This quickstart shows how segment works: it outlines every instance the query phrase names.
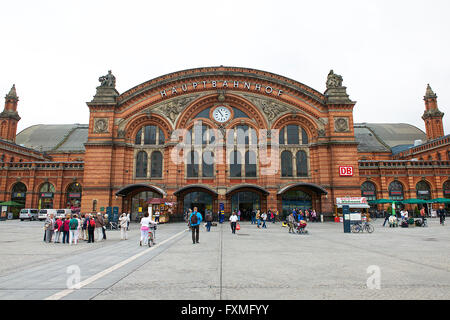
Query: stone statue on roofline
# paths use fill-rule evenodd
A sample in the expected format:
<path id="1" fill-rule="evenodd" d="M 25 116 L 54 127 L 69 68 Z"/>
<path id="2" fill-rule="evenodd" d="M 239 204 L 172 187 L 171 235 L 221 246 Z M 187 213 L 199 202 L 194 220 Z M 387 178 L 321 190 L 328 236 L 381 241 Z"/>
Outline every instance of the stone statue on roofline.
<path id="1" fill-rule="evenodd" d="M 99 77 L 99 82 L 102 84 L 99 86 L 104 87 L 111 87 L 115 88 L 115 83 L 116 79 L 114 75 L 111 72 L 111 70 L 109 70 L 107 75 Z"/>
<path id="2" fill-rule="evenodd" d="M 328 75 L 326 85 L 327 89 L 332 88 L 337 88 L 342 87 L 342 84 L 343 80 L 342 76 L 336 74 L 335 75 L 333 70 L 330 70 L 329 74 Z"/>

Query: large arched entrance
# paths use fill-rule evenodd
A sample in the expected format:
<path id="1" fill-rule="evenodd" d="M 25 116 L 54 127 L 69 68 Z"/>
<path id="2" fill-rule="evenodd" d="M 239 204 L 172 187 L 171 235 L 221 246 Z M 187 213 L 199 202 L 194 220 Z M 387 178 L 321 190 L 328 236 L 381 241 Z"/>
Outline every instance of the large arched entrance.
<path id="1" fill-rule="evenodd" d="M 12 188 L 11 193 L 11 200 L 20 204 L 20 206 L 14 207 L 10 207 L 11 213 L 12 211 L 14 215 L 19 213 L 21 209 L 25 208 L 26 200 L 27 187 L 21 182 L 16 182 Z"/>
<path id="2" fill-rule="evenodd" d="M 239 185 L 231 188 L 227 193 L 227 201 L 230 205 L 230 212 L 236 212 L 241 211 L 241 220 L 250 220 L 252 211 L 261 210 L 259 211 L 263 212 L 267 211 L 267 196 L 269 193 L 264 189 L 256 185 Z"/>
<path id="3" fill-rule="evenodd" d="M 144 184 L 133 184 L 125 187 L 116 192 L 116 196 L 123 196 L 122 202 L 123 200 L 122 207 L 125 212 L 129 212 L 131 216 L 131 220 L 139 220 L 143 213 L 147 212 L 150 205 L 155 213 L 156 210 L 162 211 L 160 207 L 161 207 L 163 198 L 167 195 L 165 191 L 158 187 L 150 185 Z"/>
<path id="4" fill-rule="evenodd" d="M 213 214 L 218 211 L 217 201 L 218 195 L 214 190 L 206 186 L 200 185 L 190 185 L 177 190 L 174 194 L 177 198 L 178 215 L 183 216 L 190 209 L 197 207 L 198 212 L 202 214 L 203 218 L 205 217 L 205 213 L 209 212 Z"/>
<path id="5" fill-rule="evenodd" d="M 323 188 L 317 185 L 308 183 L 296 183 L 298 184 L 289 185 L 282 188 L 277 192 L 279 206 L 280 218 L 285 219 L 292 211 L 294 209 L 308 210 L 313 209 L 317 212 L 321 212 L 321 195 L 326 195 L 328 192 Z"/>

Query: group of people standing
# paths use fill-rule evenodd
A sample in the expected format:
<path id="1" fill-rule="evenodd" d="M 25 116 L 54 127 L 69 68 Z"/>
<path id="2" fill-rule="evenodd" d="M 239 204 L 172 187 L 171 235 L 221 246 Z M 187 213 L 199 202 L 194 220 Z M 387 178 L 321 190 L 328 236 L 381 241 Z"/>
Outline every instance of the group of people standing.
<path id="1" fill-rule="evenodd" d="M 51 214 L 46 218 L 44 226 L 44 241 L 48 243 L 52 242 L 57 243 L 61 243 L 61 235 L 62 237 L 62 243 L 68 243 L 69 245 L 76 244 L 81 240 L 87 241 L 89 243 L 94 243 L 96 237 L 98 241 L 106 240 L 106 236 L 105 217 L 100 213 L 95 214 L 74 214 L 63 217 L 55 218 L 53 214 Z M 95 237 L 95 231 L 97 235 Z"/>

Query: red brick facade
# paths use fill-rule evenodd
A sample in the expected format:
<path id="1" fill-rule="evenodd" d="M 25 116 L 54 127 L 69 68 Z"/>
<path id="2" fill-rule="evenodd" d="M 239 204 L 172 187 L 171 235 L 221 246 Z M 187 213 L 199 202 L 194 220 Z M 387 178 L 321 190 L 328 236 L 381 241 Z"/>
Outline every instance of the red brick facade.
<path id="1" fill-rule="evenodd" d="M 350 100 L 342 83 L 342 78 L 331 71 L 327 80 L 327 90 L 323 94 L 303 84 L 275 74 L 251 69 L 223 67 L 212 67 L 181 71 L 150 80 L 120 94 L 114 88 L 115 80 L 109 82 L 105 78 L 92 101 L 87 103 L 90 111 L 88 137 L 85 143 L 85 152 L 80 154 L 51 153 L 43 154 L 15 145 L 24 154 L 22 162 L 17 165 L 5 161 L 0 171 L 0 200 L 10 200 L 13 186 L 17 181 L 24 183 L 27 189 L 26 207 L 37 207 L 40 186 L 47 181 L 55 186 L 54 207 L 66 207 L 67 186 L 76 181 L 82 185 L 81 212 L 99 211 L 103 207 L 119 207 L 119 212 L 134 210 L 135 197 L 144 191 L 153 192 L 173 204 L 172 215 L 182 215 L 187 197 L 202 192 L 211 200 L 211 209 L 216 213 L 223 202 L 226 212 L 231 212 L 234 200 L 242 196 L 254 195 L 258 199 L 261 210 L 273 209 L 283 210 L 286 192 L 301 191 L 310 207 L 330 215 L 334 212 L 336 198 L 348 196 L 361 197 L 361 184 L 368 180 L 375 184 L 377 198 L 388 198 L 388 187 L 391 181 L 398 180 L 403 184 L 406 198 L 415 197 L 415 187 L 418 181 L 425 179 L 430 184 L 433 198 L 444 197 L 443 184 L 450 176 L 450 154 L 442 154 L 441 161 L 427 161 L 416 163 L 412 161 L 393 162 L 391 153 L 359 152 L 354 130 L 353 111 L 356 102 Z M 192 149 L 198 157 L 209 150 L 215 155 L 213 167 L 189 167 L 186 161 Z M 190 128 L 193 133 L 200 124 L 211 130 L 207 137 L 214 135 L 214 143 L 187 144 Z M 257 143 L 253 145 L 256 156 L 256 175 L 246 174 L 245 154 L 251 157 L 252 131 L 257 136 Z M 224 106 L 231 114 L 229 119 L 219 122 L 212 116 L 218 106 Z M 233 176 L 238 167 L 232 168 L 229 160 L 237 154 L 242 158 L 241 176 Z M 246 128 L 250 142 L 239 144 L 239 133 L 240 128 Z M 341 176 L 338 169 L 342 166 L 353 167 L 353 176 Z M 161 143 L 146 143 L 140 139 L 153 139 L 163 137 Z M 153 165 L 161 154 L 162 160 L 161 166 Z M 449 150 L 448 138 L 442 148 Z M 286 140 L 280 145 L 280 132 Z M 0 147 L 8 156 L 13 152 Z M 207 170 L 212 174 L 204 176 Z"/>

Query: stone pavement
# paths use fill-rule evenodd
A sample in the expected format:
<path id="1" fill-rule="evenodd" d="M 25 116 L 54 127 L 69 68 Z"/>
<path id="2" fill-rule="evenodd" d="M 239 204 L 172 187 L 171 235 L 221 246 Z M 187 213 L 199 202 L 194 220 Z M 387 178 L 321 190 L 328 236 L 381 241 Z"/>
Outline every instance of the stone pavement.
<path id="1" fill-rule="evenodd" d="M 45 299 L 50 297 L 60 299 L 206 299 L 211 300 L 222 299 L 249 300 L 272 299 L 450 299 L 450 226 L 440 226 L 437 220 L 431 219 L 427 228 L 390 228 L 381 226 L 383 220 L 374 221 L 375 230 L 373 234 L 344 234 L 342 224 L 330 223 L 309 223 L 309 235 L 290 234 L 279 224 L 268 223 L 268 229 L 259 229 L 247 222 L 242 222 L 240 231 L 233 236 L 228 223 L 212 228 L 210 234 L 201 226 L 200 243 L 194 245 L 184 223 L 161 224 L 157 231 L 157 245 L 151 248 L 138 246 L 139 232 L 137 224 L 131 224 L 128 241 L 120 241 L 120 231 L 108 231 L 107 241 L 90 244 L 82 242 L 77 245 L 47 244 L 43 242 L 42 222 L 12 221 L 0 222 L 0 299 Z M 72 266 L 79 268 L 82 288 L 67 291 L 67 281 L 74 275 L 67 269 Z"/>

